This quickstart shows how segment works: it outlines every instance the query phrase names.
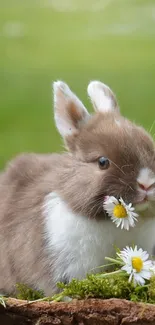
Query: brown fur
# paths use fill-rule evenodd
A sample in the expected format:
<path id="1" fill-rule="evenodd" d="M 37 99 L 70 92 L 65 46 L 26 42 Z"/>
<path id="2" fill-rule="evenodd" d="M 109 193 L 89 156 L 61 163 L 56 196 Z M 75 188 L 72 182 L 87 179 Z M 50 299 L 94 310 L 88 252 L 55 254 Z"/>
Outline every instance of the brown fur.
<path id="1" fill-rule="evenodd" d="M 8 292 L 13 291 L 15 282 L 23 282 L 35 287 L 45 288 L 46 294 L 50 288 L 56 287 L 51 278 L 49 265 L 51 264 L 46 248 L 46 244 L 44 234 L 44 220 L 42 209 L 45 196 L 52 191 L 56 191 L 68 204 L 73 211 L 84 215 L 88 218 L 104 218 L 105 216 L 102 211 L 103 199 L 105 195 L 113 195 L 117 197 L 122 196 L 125 201 L 130 202 L 134 202 L 137 194 L 136 185 L 136 179 L 139 168 L 144 167 L 148 167 L 155 172 L 155 167 L 154 144 L 150 136 L 140 127 L 136 126 L 124 118 L 119 116 L 119 113 L 109 114 L 111 113 L 104 114 L 99 112 L 90 118 L 88 122 L 75 133 L 65 138 L 66 144 L 72 153 L 42 155 L 32 154 L 23 154 L 11 161 L 7 166 L 0 179 L 0 288 Z M 100 170 L 98 163 L 98 158 L 102 156 L 108 157 L 111 163 L 110 168 L 106 170 Z M 76 106 L 72 104 L 69 108 L 69 117 L 74 123 L 80 119 Z M 116 120 L 120 120 L 121 126 L 116 125 Z"/>

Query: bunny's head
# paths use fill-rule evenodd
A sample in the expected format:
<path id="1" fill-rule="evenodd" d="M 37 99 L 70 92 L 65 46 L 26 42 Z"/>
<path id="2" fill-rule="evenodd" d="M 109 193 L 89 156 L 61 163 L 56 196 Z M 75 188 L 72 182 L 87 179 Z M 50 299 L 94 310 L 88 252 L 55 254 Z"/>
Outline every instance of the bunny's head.
<path id="1" fill-rule="evenodd" d="M 117 198 L 122 197 L 126 203 L 132 202 L 138 208 L 143 210 L 155 202 L 155 148 L 154 143 L 150 135 L 140 126 L 136 125 L 127 119 L 121 116 L 117 101 L 115 96 L 109 87 L 98 81 L 92 81 L 88 86 L 88 93 L 96 113 L 90 114 L 81 102 L 65 83 L 59 81 L 54 83 L 54 112 L 56 125 L 61 135 L 64 139 L 66 147 L 70 152 L 77 165 L 76 175 L 77 179 L 76 187 L 80 196 L 83 197 L 84 206 L 91 206 L 91 202 L 96 202 L 95 207 L 99 203 L 100 209 L 103 204 L 103 200 L 106 195 L 111 195 Z M 80 204 L 82 205 L 82 199 Z"/>

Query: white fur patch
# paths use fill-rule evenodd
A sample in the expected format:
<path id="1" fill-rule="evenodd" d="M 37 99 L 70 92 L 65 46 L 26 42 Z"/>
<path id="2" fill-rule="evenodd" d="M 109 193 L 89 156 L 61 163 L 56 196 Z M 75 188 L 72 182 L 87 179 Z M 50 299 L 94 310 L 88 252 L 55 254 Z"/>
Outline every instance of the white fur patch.
<path id="1" fill-rule="evenodd" d="M 103 264 L 104 258 L 104 251 L 106 244 L 104 239 L 105 231 L 104 227 L 104 223 L 99 223 L 94 220 L 87 219 L 87 218 L 73 213 L 56 193 L 50 193 L 46 198 L 44 207 L 44 211 L 46 218 L 46 230 L 48 241 L 48 248 L 56 254 L 55 279 L 57 281 L 63 278 L 67 278 L 69 280 L 73 277 L 83 278 L 90 270 L 96 266 Z"/>
<path id="2" fill-rule="evenodd" d="M 139 173 L 137 180 L 138 183 L 143 185 L 147 188 L 148 188 L 154 184 L 155 186 L 155 174 L 148 168 L 142 168 Z"/>
<path id="3" fill-rule="evenodd" d="M 155 174 L 148 168 L 142 168 L 139 173 L 137 180 L 138 202 L 140 202 L 136 204 L 136 210 L 139 211 L 143 211 L 149 208 L 150 204 L 151 201 L 155 201 Z M 147 201 L 142 202 L 146 197 L 147 195 Z M 140 185 L 144 186 L 144 188 L 140 186 Z"/>
<path id="4" fill-rule="evenodd" d="M 88 218 L 81 215 L 77 215 L 70 210 L 65 202 L 55 193 L 51 193 L 46 196 L 43 208 L 45 219 L 45 234 L 47 245 L 48 254 L 51 255 L 51 275 L 55 282 L 65 280 L 69 281 L 73 278 L 83 278 L 92 269 L 105 263 L 104 258 L 106 256 L 112 256 L 115 251 L 113 244 L 121 249 L 127 245 L 137 244 L 139 246 L 147 250 L 151 253 L 155 243 L 154 237 L 155 225 L 155 219 L 150 216 L 144 219 L 140 217 L 138 222 L 134 228 L 132 228 L 128 231 L 122 230 L 114 225 L 111 220 L 96 221 Z"/>

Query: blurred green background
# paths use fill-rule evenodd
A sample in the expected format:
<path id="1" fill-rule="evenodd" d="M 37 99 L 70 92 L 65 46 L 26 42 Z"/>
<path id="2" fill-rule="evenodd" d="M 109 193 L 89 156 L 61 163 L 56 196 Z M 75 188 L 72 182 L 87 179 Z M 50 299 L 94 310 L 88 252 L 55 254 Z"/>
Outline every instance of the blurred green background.
<path id="1" fill-rule="evenodd" d="M 117 95 L 123 114 L 135 121 L 142 124 L 149 130 L 154 120 L 155 100 L 155 0 L 69 0 L 0 0 L 0 167 L 4 166 L 5 162 L 20 152 L 49 152 L 61 150 L 61 140 L 53 123 L 52 102 L 52 91 L 51 84 L 54 80 L 61 79 L 67 82 L 75 93 L 82 99 L 87 107 L 91 110 L 91 106 L 87 98 L 86 88 L 90 80 L 98 79 L 110 85 Z M 155 127 L 152 127 L 151 133 L 155 133 Z"/>

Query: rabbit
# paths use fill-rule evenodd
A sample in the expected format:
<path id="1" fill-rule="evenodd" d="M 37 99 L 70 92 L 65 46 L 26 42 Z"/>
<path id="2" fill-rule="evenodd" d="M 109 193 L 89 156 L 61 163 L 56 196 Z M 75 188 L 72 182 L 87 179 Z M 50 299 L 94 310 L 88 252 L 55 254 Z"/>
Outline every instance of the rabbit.
<path id="1" fill-rule="evenodd" d="M 118 103 L 114 94 L 108 86 L 99 81 L 90 81 L 87 90 L 95 112 L 90 114 L 83 104 L 67 85 L 60 80 L 53 83 L 54 95 L 54 116 L 56 127 L 64 140 L 66 151 L 62 153 L 45 154 L 23 153 L 12 159 L 1 173 L 0 186 L 0 289 L 8 293 L 14 292 L 16 283 L 23 283 L 37 289 L 42 289 L 47 296 L 53 294 L 58 291 L 56 283 L 60 281 L 67 283 L 74 278 L 80 279 L 85 277 L 87 273 L 98 271 L 97 267 L 105 264 L 104 256 L 113 256 L 116 246 L 121 249 L 134 243 L 153 254 L 154 250 L 155 218 L 154 208 L 155 202 L 155 146 L 152 138 L 142 127 L 133 123 L 121 115 Z M 134 228 L 128 230 L 117 228 L 103 209 L 104 197 L 111 194 L 117 198 L 122 197 L 126 203 L 132 203 L 139 212 L 139 218 Z"/>

